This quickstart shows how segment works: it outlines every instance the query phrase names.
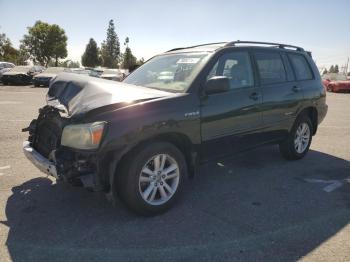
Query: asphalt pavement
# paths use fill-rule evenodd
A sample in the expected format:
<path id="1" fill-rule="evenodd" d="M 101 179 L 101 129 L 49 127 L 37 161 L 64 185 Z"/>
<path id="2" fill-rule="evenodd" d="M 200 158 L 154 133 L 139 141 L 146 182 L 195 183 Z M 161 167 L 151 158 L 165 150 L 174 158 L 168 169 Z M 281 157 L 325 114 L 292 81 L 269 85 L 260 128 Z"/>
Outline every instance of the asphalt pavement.
<path id="1" fill-rule="evenodd" d="M 102 193 L 90 193 L 84 189 L 60 183 L 38 171 L 22 154 L 22 142 L 28 134 L 20 132 L 38 113 L 38 108 L 44 105 L 47 89 L 28 86 L 0 86 L 0 261 L 297 261 L 350 261 L 350 94 L 327 93 L 329 112 L 313 140 L 310 152 L 304 159 L 290 162 L 282 159 L 277 146 L 269 146 L 240 154 L 218 162 L 201 166 L 200 174 L 186 183 L 184 193 L 177 205 L 167 213 L 153 218 L 139 217 L 130 213 L 119 203 L 113 208 Z"/>

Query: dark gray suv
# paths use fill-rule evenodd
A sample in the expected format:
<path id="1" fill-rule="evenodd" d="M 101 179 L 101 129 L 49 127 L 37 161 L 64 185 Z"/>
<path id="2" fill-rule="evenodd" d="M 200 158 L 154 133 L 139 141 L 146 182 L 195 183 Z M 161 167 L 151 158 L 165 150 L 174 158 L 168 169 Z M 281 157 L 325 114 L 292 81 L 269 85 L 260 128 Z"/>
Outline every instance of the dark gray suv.
<path id="1" fill-rule="evenodd" d="M 23 146 L 25 154 L 40 170 L 66 182 L 83 185 L 97 191 L 104 191 L 112 199 L 120 197 L 127 207 L 140 214 L 151 215 L 162 212 L 169 208 L 178 197 L 185 179 L 195 174 L 198 164 L 257 146 L 274 143 L 279 145 L 282 156 L 291 160 L 303 158 L 308 151 L 313 137 L 327 112 L 326 95 L 318 70 L 309 53 L 298 47 L 283 44 L 238 41 L 227 43 L 219 43 L 174 49 L 151 59 L 131 74 L 121 83 L 73 74 L 61 74 L 51 82 L 47 97 L 47 105 L 40 109 L 38 117 L 23 131 L 29 131 L 29 137 Z"/>

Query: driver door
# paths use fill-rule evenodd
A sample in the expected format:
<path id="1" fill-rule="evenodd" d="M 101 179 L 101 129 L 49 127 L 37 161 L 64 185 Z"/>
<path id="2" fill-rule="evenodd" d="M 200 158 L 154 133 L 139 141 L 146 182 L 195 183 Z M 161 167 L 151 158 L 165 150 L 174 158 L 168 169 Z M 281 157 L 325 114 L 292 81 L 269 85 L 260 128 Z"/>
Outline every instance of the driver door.
<path id="1" fill-rule="evenodd" d="M 246 51 L 233 51 L 224 54 L 219 57 L 207 76 L 207 80 L 214 76 L 225 76 L 229 78 L 230 82 L 230 90 L 225 92 L 207 95 L 202 98 L 201 103 L 201 135 L 202 139 L 201 156 L 202 161 L 208 160 L 214 157 L 221 157 L 239 151 L 252 146 L 259 142 L 256 138 L 257 131 L 262 127 L 262 115 L 260 107 L 262 102 L 261 89 L 255 86 L 253 70 L 250 54 Z"/>

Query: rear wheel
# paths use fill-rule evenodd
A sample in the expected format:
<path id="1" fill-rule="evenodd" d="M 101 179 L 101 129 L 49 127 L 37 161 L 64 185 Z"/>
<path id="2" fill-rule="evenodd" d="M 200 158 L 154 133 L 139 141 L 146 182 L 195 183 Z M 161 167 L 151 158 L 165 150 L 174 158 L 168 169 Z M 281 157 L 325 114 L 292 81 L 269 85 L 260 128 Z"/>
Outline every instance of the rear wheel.
<path id="1" fill-rule="evenodd" d="M 130 210 L 142 215 L 155 215 L 163 212 L 167 210 L 174 204 L 178 197 L 182 188 L 183 179 L 187 176 L 187 168 L 184 156 L 179 149 L 172 144 L 165 142 L 157 142 L 152 144 L 148 144 L 139 148 L 128 155 L 125 159 L 122 167 L 118 176 L 116 188 L 121 199 Z"/>
<path id="2" fill-rule="evenodd" d="M 333 90 L 332 86 L 328 85 L 327 90 L 329 92 L 333 92 Z"/>
<path id="3" fill-rule="evenodd" d="M 279 145 L 280 151 L 284 158 L 291 160 L 295 160 L 303 158 L 307 153 L 311 144 L 312 140 L 312 132 L 313 128 L 312 123 L 310 119 L 307 115 L 302 115 L 297 118 L 294 124 L 292 129 L 289 134 L 287 139 Z"/>

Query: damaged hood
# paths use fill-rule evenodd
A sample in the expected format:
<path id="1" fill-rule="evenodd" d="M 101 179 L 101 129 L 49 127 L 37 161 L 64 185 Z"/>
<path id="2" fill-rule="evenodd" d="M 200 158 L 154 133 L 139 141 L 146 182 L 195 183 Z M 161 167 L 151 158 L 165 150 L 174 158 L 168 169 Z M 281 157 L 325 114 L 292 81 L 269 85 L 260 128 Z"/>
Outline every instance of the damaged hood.
<path id="1" fill-rule="evenodd" d="M 48 105 L 52 106 L 64 111 L 69 116 L 78 116 L 86 113 L 94 109 L 105 107 L 115 109 L 139 102 L 162 97 L 176 95 L 173 93 L 167 92 L 128 84 L 120 82 L 115 82 L 83 75 L 81 75 L 70 73 L 61 73 L 51 82 L 47 97 L 47 101 Z"/>

